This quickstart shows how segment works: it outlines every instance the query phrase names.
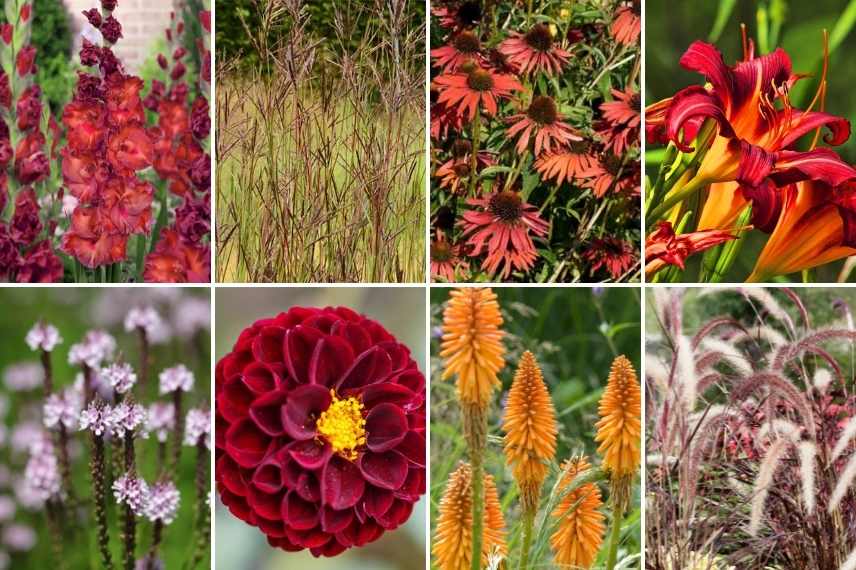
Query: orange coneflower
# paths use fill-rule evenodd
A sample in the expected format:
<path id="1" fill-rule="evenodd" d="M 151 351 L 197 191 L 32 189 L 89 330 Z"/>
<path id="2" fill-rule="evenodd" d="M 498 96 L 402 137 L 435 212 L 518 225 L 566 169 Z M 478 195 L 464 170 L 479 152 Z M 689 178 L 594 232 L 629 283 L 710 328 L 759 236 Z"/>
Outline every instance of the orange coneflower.
<path id="1" fill-rule="evenodd" d="M 497 113 L 499 99 L 511 97 L 514 92 L 523 90 L 523 86 L 511 75 L 498 73 L 470 64 L 461 67 L 458 72 L 440 75 L 433 82 L 439 92 L 438 103 L 445 105 L 450 108 L 456 108 L 460 114 L 469 120 L 473 119 L 479 109 L 491 116 Z"/>
<path id="2" fill-rule="evenodd" d="M 601 268 L 605 268 L 613 280 L 617 280 L 632 268 L 638 256 L 631 243 L 613 236 L 605 236 L 601 238 L 594 238 L 582 254 L 583 259 L 590 263 L 590 271 L 593 275 Z"/>
<path id="3" fill-rule="evenodd" d="M 625 511 L 629 497 L 630 483 L 638 468 L 640 462 L 641 428 L 641 391 L 633 364 L 622 354 L 613 361 L 606 388 L 601 398 L 598 411 L 601 418 L 598 422 L 595 440 L 600 443 L 598 451 L 603 457 L 603 465 L 610 474 L 612 483 L 613 500 L 621 512 Z"/>
<path id="4" fill-rule="evenodd" d="M 550 96 L 535 96 L 526 112 L 509 117 L 509 123 L 512 123 L 507 132 L 508 138 L 519 136 L 516 149 L 520 155 L 529 147 L 530 138 L 534 136 L 534 155 L 540 155 L 542 151 L 550 151 L 560 146 L 582 139 L 572 127 L 564 122 L 555 102 Z"/>
<path id="5" fill-rule="evenodd" d="M 465 139 L 457 139 L 452 146 L 452 153 L 453 157 L 438 167 L 434 174 L 435 177 L 440 179 L 440 187 L 448 189 L 450 193 L 455 194 L 466 189 L 465 181 L 469 178 L 472 160 L 472 145 L 470 141 Z M 478 151 L 476 158 L 477 171 L 492 166 L 496 164 L 495 154 L 490 151 Z"/>
<path id="6" fill-rule="evenodd" d="M 591 189 L 597 198 L 601 198 L 610 192 L 617 193 L 630 189 L 633 183 L 632 176 L 634 169 L 631 163 L 626 164 L 621 156 L 610 153 L 604 153 L 597 162 L 593 164 L 591 169 L 585 173 L 585 180 L 580 186 Z"/>
<path id="7" fill-rule="evenodd" d="M 430 51 L 434 67 L 440 68 L 445 73 L 454 72 L 464 64 L 470 62 L 475 62 L 482 59 L 481 55 L 481 45 L 478 36 L 474 33 L 470 31 L 462 31 L 451 38 L 450 43 Z"/>
<path id="8" fill-rule="evenodd" d="M 549 27 L 542 23 L 537 23 L 524 34 L 517 32 L 511 32 L 510 37 L 500 44 L 499 51 L 506 56 L 508 63 L 518 68 L 522 74 L 542 72 L 549 76 L 561 73 L 562 67 L 568 63 L 571 54 L 565 50 L 557 47 L 552 33 Z"/>
<path id="9" fill-rule="evenodd" d="M 444 312 L 442 345 L 440 355 L 444 362 L 443 380 L 456 374 L 458 396 L 462 403 L 486 408 L 493 392 L 500 384 L 497 374 L 504 365 L 504 348 L 501 341 L 505 333 L 500 328 L 503 322 L 496 294 L 489 288 L 467 288 L 450 290 L 450 300 Z"/>
<path id="10" fill-rule="evenodd" d="M 641 32 L 641 0 L 631 0 L 623 3 L 621 7 L 616 11 L 614 19 L 610 29 L 611 34 L 620 44 L 629 45 L 635 44 L 639 37 Z"/>
<path id="11" fill-rule="evenodd" d="M 460 246 L 447 241 L 445 234 L 442 230 L 438 229 L 436 232 L 436 237 L 432 241 L 430 246 L 431 270 L 432 281 L 438 278 L 447 282 L 456 282 L 456 274 L 465 264 L 462 259 L 460 253 Z"/>
<path id="12" fill-rule="evenodd" d="M 550 541 L 558 566 L 587 569 L 591 567 L 603 542 L 604 528 L 604 515 L 598 510 L 602 505 L 601 494 L 595 483 L 584 483 L 567 493 L 552 512 L 552 517 L 557 520 L 557 529 L 551 537 Z M 569 459 L 561 466 L 564 474 L 559 485 L 561 491 L 566 490 L 573 482 L 576 477 L 584 475 L 590 470 L 590 465 L 584 456 Z"/>
<path id="13" fill-rule="evenodd" d="M 605 120 L 613 125 L 625 125 L 631 128 L 638 128 L 641 121 L 641 99 L 639 93 L 634 91 L 630 86 L 623 91 L 612 89 L 611 92 L 615 100 L 601 103 L 600 108 Z"/>
<path id="14" fill-rule="evenodd" d="M 467 570 L 471 569 L 472 553 L 472 471 L 469 464 L 462 463 L 449 479 L 440 502 L 435 537 L 432 551 L 436 565 L 441 570 Z M 486 565 L 489 555 L 496 550 L 503 555 L 507 552 L 505 540 L 504 520 L 495 484 L 491 475 L 485 475 L 484 480 L 484 505 L 482 555 L 482 566 Z"/>
<path id="15" fill-rule="evenodd" d="M 597 158 L 594 153 L 590 141 L 572 141 L 567 147 L 553 152 L 546 152 L 537 158 L 533 166 L 539 173 L 543 180 L 555 179 L 555 184 L 560 185 L 566 181 L 570 183 L 575 179 L 587 177 L 594 169 L 597 163 Z"/>
<path id="16" fill-rule="evenodd" d="M 505 434 L 505 453 L 508 464 L 513 467 L 513 474 L 521 493 L 524 513 L 534 513 L 538 506 L 540 490 L 548 472 L 548 463 L 555 455 L 557 430 L 553 405 L 549 393 L 534 355 L 527 350 L 522 356 L 508 396 L 503 427 Z"/>

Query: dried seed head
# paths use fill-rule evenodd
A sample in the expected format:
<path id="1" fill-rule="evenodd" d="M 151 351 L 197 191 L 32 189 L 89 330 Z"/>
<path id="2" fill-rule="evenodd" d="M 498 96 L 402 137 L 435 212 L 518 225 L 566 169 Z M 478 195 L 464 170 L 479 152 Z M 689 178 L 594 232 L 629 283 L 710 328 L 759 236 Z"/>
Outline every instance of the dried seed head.
<path id="1" fill-rule="evenodd" d="M 552 512 L 552 516 L 557 522 L 557 527 L 550 540 L 556 563 L 562 567 L 581 568 L 589 569 L 594 562 L 603 540 L 604 528 L 604 516 L 599 510 L 602 504 L 600 492 L 595 483 L 585 483 L 569 491 Z M 586 458 L 581 456 L 569 459 L 562 466 L 564 474 L 559 487 L 563 491 L 569 488 L 576 477 L 585 475 L 591 468 Z"/>
<path id="2" fill-rule="evenodd" d="M 505 222 L 515 222 L 521 218 L 523 213 L 522 200 L 518 193 L 510 190 L 506 190 L 497 193 L 491 197 L 488 207 L 491 213 Z"/>
<path id="3" fill-rule="evenodd" d="M 541 23 L 536 24 L 525 34 L 524 39 L 527 44 L 533 49 L 540 52 L 547 52 L 551 50 L 553 46 L 553 36 L 548 26 Z"/>
<path id="4" fill-rule="evenodd" d="M 558 118 L 558 108 L 554 100 L 548 96 L 535 96 L 532 101 L 527 112 L 528 117 L 540 125 L 552 125 Z"/>
<path id="5" fill-rule="evenodd" d="M 475 91 L 482 92 L 490 91 L 494 86 L 494 81 L 490 72 L 486 70 L 477 68 L 468 73 L 467 82 L 468 86 Z"/>
<path id="6" fill-rule="evenodd" d="M 464 54 L 477 54 L 481 48 L 479 39 L 473 32 L 465 31 L 456 35 L 452 42 L 457 51 Z"/>

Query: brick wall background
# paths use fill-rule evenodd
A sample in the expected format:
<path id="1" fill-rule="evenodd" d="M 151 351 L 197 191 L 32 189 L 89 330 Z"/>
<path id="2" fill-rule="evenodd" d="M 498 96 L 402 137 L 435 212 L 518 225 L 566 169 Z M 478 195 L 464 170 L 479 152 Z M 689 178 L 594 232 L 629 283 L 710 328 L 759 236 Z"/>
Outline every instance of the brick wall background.
<path id="1" fill-rule="evenodd" d="M 128 72 L 136 72 L 149 54 L 154 41 L 163 34 L 169 23 L 170 13 L 173 9 L 173 0 L 119 0 L 119 5 L 114 14 L 122 25 L 124 37 L 116 44 L 115 53 L 124 62 Z M 81 42 L 81 31 L 89 25 L 81 11 L 100 5 L 99 0 L 63 0 L 72 16 L 72 24 L 75 37 L 75 58 Z"/>

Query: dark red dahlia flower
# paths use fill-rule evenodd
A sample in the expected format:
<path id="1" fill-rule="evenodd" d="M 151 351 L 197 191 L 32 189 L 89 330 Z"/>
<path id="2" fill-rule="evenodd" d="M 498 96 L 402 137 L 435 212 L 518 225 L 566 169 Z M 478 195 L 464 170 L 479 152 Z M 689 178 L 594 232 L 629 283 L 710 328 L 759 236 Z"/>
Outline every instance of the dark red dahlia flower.
<path id="1" fill-rule="evenodd" d="M 425 491 L 425 381 L 409 351 L 378 323 L 346 308 L 294 308 L 276 317 L 258 321 L 241 333 L 232 351 L 220 360 L 216 369 L 216 479 L 221 499 L 234 515 L 265 532 L 271 545 L 290 551 L 308 549 L 316 556 L 334 556 L 353 546 L 361 546 L 378 539 L 385 531 L 395 529 L 409 518 L 414 504 Z"/>

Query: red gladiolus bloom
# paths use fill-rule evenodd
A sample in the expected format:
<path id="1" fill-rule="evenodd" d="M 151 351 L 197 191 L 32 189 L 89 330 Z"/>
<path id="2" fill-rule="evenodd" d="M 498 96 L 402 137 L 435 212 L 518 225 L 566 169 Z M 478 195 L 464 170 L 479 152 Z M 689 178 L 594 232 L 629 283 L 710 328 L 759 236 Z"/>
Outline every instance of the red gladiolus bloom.
<path id="1" fill-rule="evenodd" d="M 633 45 L 637 42 L 641 32 L 641 0 L 632 0 L 624 3 L 617 11 L 610 29 L 611 35 L 620 43 L 626 45 Z"/>
<path id="2" fill-rule="evenodd" d="M 594 176 L 600 170 L 596 169 L 598 159 L 593 152 L 592 145 L 587 141 L 579 141 L 571 143 L 568 147 L 540 155 L 533 165 L 536 170 L 540 173 L 543 180 L 555 179 L 555 184 L 560 185 L 564 182 L 570 183 L 574 180 Z"/>
<path id="3" fill-rule="evenodd" d="M 175 230 L 166 229 L 161 232 L 160 240 L 152 252 L 146 257 L 145 264 L 144 278 L 146 282 L 167 283 L 203 283 L 210 282 L 210 251 L 207 247 L 186 242 Z"/>
<path id="4" fill-rule="evenodd" d="M 109 180 L 103 189 L 102 196 L 104 207 L 108 212 L 113 227 L 119 232 L 125 234 L 144 234 L 150 232 L 152 219 L 152 205 L 154 194 L 154 186 L 135 177 L 120 178 L 114 177 Z"/>
<path id="5" fill-rule="evenodd" d="M 440 68 L 445 73 L 454 72 L 465 63 L 475 63 L 482 59 L 480 52 L 481 48 L 479 39 L 474 32 L 464 31 L 457 34 L 451 38 L 451 42 L 447 45 L 431 50 L 431 56 L 434 67 Z"/>
<path id="6" fill-rule="evenodd" d="M 160 101 L 158 108 L 158 125 L 170 140 L 190 130 L 190 114 L 183 103 L 164 99 Z"/>
<path id="7" fill-rule="evenodd" d="M 685 261 L 687 257 L 738 237 L 729 231 L 720 230 L 698 231 L 680 235 L 676 235 L 672 226 L 671 222 L 659 222 L 656 229 L 646 238 L 645 249 L 646 266 L 645 271 L 647 277 L 651 277 L 667 265 L 674 265 L 683 270 L 685 266 Z M 741 231 L 751 228 L 741 228 L 734 231 Z"/>
<path id="8" fill-rule="evenodd" d="M 68 145 L 74 150 L 86 152 L 96 150 L 103 141 L 106 135 L 106 109 L 103 103 L 96 101 L 79 102 L 73 101 L 65 106 L 62 118 L 63 125 L 67 128 Z"/>
<path id="9" fill-rule="evenodd" d="M 592 241 L 588 248 L 583 254 L 583 258 L 591 264 L 591 274 L 595 273 L 602 267 L 606 269 L 613 280 L 617 280 L 630 270 L 636 262 L 636 254 L 630 243 L 615 237 L 608 236 L 604 238 L 597 238 Z"/>
<path id="10" fill-rule="evenodd" d="M 438 277 L 445 282 L 456 282 L 456 273 L 464 264 L 461 255 L 461 249 L 459 245 L 453 244 L 447 241 L 445 234 L 442 230 L 437 230 L 435 239 L 431 243 L 430 249 L 431 269 L 432 278 Z"/>
<path id="11" fill-rule="evenodd" d="M 112 166 L 118 171 L 137 171 L 151 166 L 154 159 L 154 146 L 147 133 L 140 125 L 127 125 L 109 138 L 107 156 Z"/>
<path id="12" fill-rule="evenodd" d="M 6 45 L 10 45 L 12 41 L 13 29 L 12 25 L 8 23 L 4 23 L 0 28 L 0 36 Z"/>
<path id="13" fill-rule="evenodd" d="M 571 54 L 555 45 L 554 39 L 548 26 L 538 22 L 526 34 L 511 32 L 510 37 L 501 43 L 498 50 L 505 56 L 510 64 L 516 67 L 524 74 L 531 74 L 542 72 L 549 76 L 561 73 L 562 67 L 568 63 Z"/>
<path id="14" fill-rule="evenodd" d="M 65 184 L 73 196 L 83 202 L 90 202 L 96 198 L 100 184 L 107 180 L 108 174 L 106 166 L 99 168 L 97 161 L 91 155 L 73 152 L 68 147 L 61 150 L 62 158 L 62 172 Z"/>
<path id="15" fill-rule="evenodd" d="M 38 235 L 42 231 L 43 227 L 39 217 L 39 207 L 34 190 L 29 187 L 18 192 L 15 198 L 15 210 L 9 225 L 9 232 L 13 240 L 19 245 L 25 246 L 31 243 Z"/>
<path id="16" fill-rule="evenodd" d="M 530 138 L 534 136 L 534 153 L 537 157 L 543 151 L 547 152 L 575 141 L 583 141 L 575 130 L 563 121 L 556 104 L 551 97 L 543 96 L 535 96 L 532 101 L 526 113 L 511 116 L 509 120 L 512 124 L 507 131 L 508 138 L 518 136 L 516 149 L 519 154 L 525 152 L 529 146 Z"/>
<path id="17" fill-rule="evenodd" d="M 468 255 L 475 257 L 487 252 L 487 256 L 481 267 L 493 276 L 503 264 L 499 277 L 506 279 L 514 269 L 525 272 L 534 266 L 537 254 L 529 231 L 540 237 L 546 236 L 550 225 L 539 216 L 537 208 L 530 204 L 523 202 L 519 194 L 513 191 L 500 191 L 481 197 L 467 200 L 468 204 L 479 209 L 466 211 L 459 223 L 463 228 L 463 236 L 468 238 L 466 244 L 472 248 Z"/>
<path id="18" fill-rule="evenodd" d="M 26 23 L 29 19 L 31 15 L 32 8 L 31 4 L 27 3 L 20 7 L 21 8 L 19 12 L 20 18 L 22 22 Z"/>
<path id="19" fill-rule="evenodd" d="M 0 222 L 0 276 L 7 277 L 14 273 L 20 262 L 20 256 L 19 247 L 9 233 L 8 228 L 4 223 Z"/>
<path id="20" fill-rule="evenodd" d="M 434 82 L 436 87 L 440 91 L 438 103 L 454 108 L 470 121 L 475 117 L 477 110 L 481 107 L 484 113 L 491 116 L 496 114 L 499 99 L 508 98 L 516 91 L 523 91 L 523 86 L 511 75 L 493 73 L 492 71 L 477 67 L 466 73 L 444 74 L 436 78 Z"/>
<path id="21" fill-rule="evenodd" d="M 109 79 L 106 93 L 108 117 L 112 126 L 119 128 L 131 122 L 145 123 L 145 111 L 140 97 L 140 93 L 145 85 L 139 77 L 114 75 Z"/>
<path id="22" fill-rule="evenodd" d="M 93 268 L 123 261 L 126 257 L 127 236 L 117 233 L 113 227 L 108 214 L 97 207 L 80 205 L 76 208 L 71 217 L 71 226 L 62 239 L 62 251 L 77 258 L 86 267 Z"/>
<path id="23" fill-rule="evenodd" d="M 62 262 L 52 249 L 49 240 L 43 240 L 37 244 L 25 254 L 18 267 L 16 277 L 17 283 L 54 283 L 62 280 L 64 273 L 64 268 Z"/>
<path id="24" fill-rule="evenodd" d="M 24 46 L 18 53 L 16 57 L 16 69 L 19 76 L 23 77 L 31 73 L 35 74 L 37 70 L 35 63 L 36 51 L 35 47 L 31 46 Z"/>
<path id="25" fill-rule="evenodd" d="M 30 184 L 41 181 L 47 178 L 50 173 L 50 162 L 43 150 L 45 139 L 43 134 L 37 130 L 29 132 L 19 143 L 15 152 L 15 173 L 18 181 L 24 184 Z"/>
<path id="26" fill-rule="evenodd" d="M 354 546 L 364 546 L 406 522 L 416 502 L 425 491 L 425 381 L 408 349 L 376 322 L 346 308 L 295 308 L 270 319 L 259 320 L 241 333 L 232 351 L 218 362 L 215 374 L 217 487 L 222 501 L 236 517 L 261 529 L 271 545 L 290 551 L 309 549 L 314 556 L 334 556 Z"/>
<path id="27" fill-rule="evenodd" d="M 41 88 L 37 85 L 31 85 L 23 92 L 19 98 L 16 107 L 18 130 L 25 131 L 39 127 L 42 112 L 41 93 Z"/>

